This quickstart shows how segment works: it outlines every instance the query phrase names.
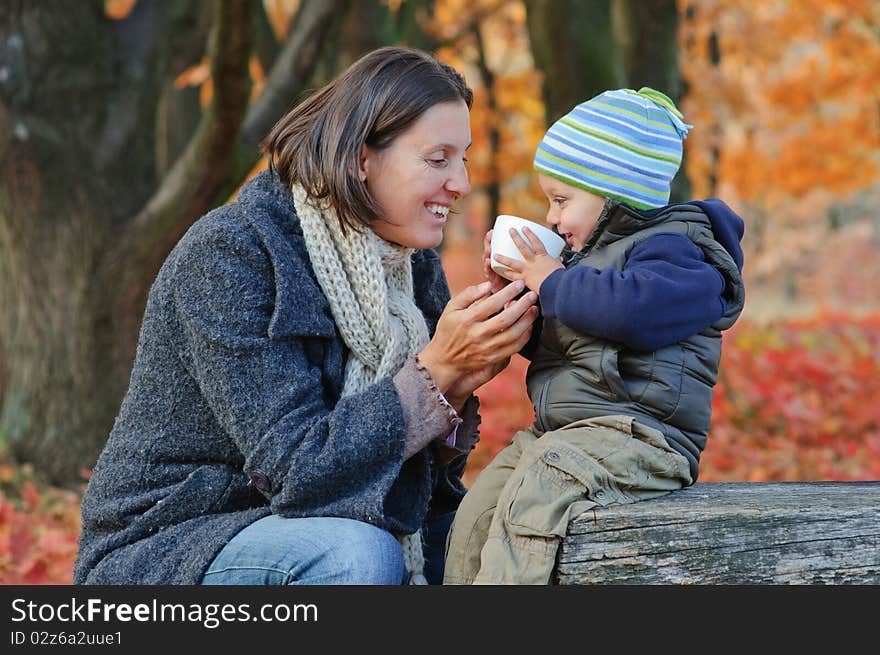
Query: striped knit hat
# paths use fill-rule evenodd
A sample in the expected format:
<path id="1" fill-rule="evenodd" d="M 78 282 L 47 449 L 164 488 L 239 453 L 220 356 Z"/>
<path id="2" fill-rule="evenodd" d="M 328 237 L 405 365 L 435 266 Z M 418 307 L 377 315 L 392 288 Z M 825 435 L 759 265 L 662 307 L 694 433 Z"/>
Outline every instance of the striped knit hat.
<path id="1" fill-rule="evenodd" d="M 683 123 L 683 116 L 669 97 L 651 88 L 643 87 L 637 92 L 631 89 L 606 91 L 588 101 L 581 103 L 551 126 L 538 146 L 534 162 L 536 171 L 600 196 L 612 198 L 639 209 L 650 209 L 667 205 L 670 193 L 670 185 L 682 162 L 682 142 L 691 126 Z"/>

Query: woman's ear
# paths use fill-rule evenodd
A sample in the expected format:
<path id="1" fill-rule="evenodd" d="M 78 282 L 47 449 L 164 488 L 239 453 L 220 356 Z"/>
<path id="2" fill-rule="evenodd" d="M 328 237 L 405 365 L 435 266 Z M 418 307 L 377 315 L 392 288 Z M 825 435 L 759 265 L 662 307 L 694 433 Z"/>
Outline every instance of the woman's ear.
<path id="1" fill-rule="evenodd" d="M 375 153 L 366 145 L 362 145 L 357 174 L 358 178 L 361 182 L 365 182 L 367 179 L 370 167 L 374 165 Z"/>

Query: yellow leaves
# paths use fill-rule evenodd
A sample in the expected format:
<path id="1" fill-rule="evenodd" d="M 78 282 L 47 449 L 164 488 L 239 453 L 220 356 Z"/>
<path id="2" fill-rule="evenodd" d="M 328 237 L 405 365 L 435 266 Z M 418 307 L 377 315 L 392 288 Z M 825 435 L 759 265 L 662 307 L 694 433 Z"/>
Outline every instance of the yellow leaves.
<path id="1" fill-rule="evenodd" d="M 434 35 L 440 38 L 447 39 L 451 38 L 463 28 L 472 20 L 474 11 L 484 4 L 483 0 L 470 1 L 466 0 L 438 0 L 435 4 L 432 18 L 427 26 Z"/>
<path id="2" fill-rule="evenodd" d="M 747 288 L 752 288 L 752 298 L 774 296 L 789 302 L 877 302 L 876 288 L 878 235 L 862 243 L 849 224 L 832 231 L 830 215 L 859 201 L 866 204 L 865 224 L 875 225 L 876 200 L 857 200 L 871 194 L 880 181 L 880 3 L 872 0 L 708 0 L 690 4 L 694 10 L 682 15 L 678 37 L 680 66 L 689 90 L 682 107 L 688 121 L 696 126 L 685 143 L 685 161 L 693 197 L 720 196 L 739 210 L 747 224 L 745 237 Z"/>
<path id="3" fill-rule="evenodd" d="M 532 161 L 535 148 L 545 130 L 540 73 L 534 68 L 525 25 L 524 3 L 506 0 L 437 0 L 428 28 L 439 40 L 451 39 L 451 43 L 435 52 L 437 57 L 463 73 L 475 96 L 471 114 L 472 146 L 469 156 L 469 171 L 472 185 L 476 192 L 466 203 L 476 211 L 468 211 L 469 227 L 480 239 L 488 223 L 487 208 L 479 197 L 481 190 L 492 184 L 500 186 L 502 210 L 533 216 L 539 221 L 544 213 L 542 196 L 533 181 Z M 487 90 L 481 70 L 481 63 L 492 72 L 492 88 Z M 474 30 L 479 30 L 483 48 L 481 61 Z M 454 237 L 446 246 L 454 248 Z M 497 146 L 493 151 L 493 139 L 497 139 Z"/>
<path id="4" fill-rule="evenodd" d="M 487 46 L 499 39 L 512 43 L 520 38 L 526 18 L 525 8 L 522 2 L 512 2 L 508 0 L 436 0 L 431 18 L 426 25 L 426 30 L 440 40 L 461 39 L 469 35 L 475 27 L 492 31 L 486 38 Z M 508 54 L 513 55 L 521 50 L 510 47 Z"/>
<path id="5" fill-rule="evenodd" d="M 121 20 L 127 17 L 134 7 L 137 1 L 138 0 L 104 0 L 104 12 L 107 17 L 116 20 Z"/>

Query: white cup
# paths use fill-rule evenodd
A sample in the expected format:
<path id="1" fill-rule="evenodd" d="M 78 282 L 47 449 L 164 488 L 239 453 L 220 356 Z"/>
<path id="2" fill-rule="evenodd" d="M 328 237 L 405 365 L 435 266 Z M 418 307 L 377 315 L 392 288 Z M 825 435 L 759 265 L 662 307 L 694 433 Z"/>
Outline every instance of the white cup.
<path id="1" fill-rule="evenodd" d="M 506 279 L 510 279 L 507 274 L 511 269 L 495 260 L 495 255 L 499 254 L 517 260 L 524 261 L 519 249 L 509 233 L 509 228 L 515 228 L 526 242 L 530 242 L 522 232 L 522 227 L 527 227 L 539 238 L 550 257 L 559 257 L 565 245 L 564 239 L 545 226 L 520 217 L 509 215 L 498 215 L 495 221 L 490 245 L 491 251 L 491 259 L 490 266 L 495 272 Z"/>

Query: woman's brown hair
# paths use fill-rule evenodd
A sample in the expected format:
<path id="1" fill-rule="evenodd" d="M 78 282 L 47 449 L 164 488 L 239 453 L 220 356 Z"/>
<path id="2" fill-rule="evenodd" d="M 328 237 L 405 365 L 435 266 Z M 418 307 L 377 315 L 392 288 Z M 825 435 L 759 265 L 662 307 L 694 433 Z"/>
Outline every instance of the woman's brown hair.
<path id="1" fill-rule="evenodd" d="M 299 104 L 280 120 L 262 143 L 262 149 L 268 156 L 270 169 L 288 186 L 299 183 L 313 200 L 330 202 L 342 223 L 341 228 L 368 225 L 378 217 L 381 210 L 357 175 L 363 145 L 376 150 L 384 149 L 431 107 L 442 102 L 462 100 L 471 108 L 474 94 L 457 71 L 420 50 L 397 47 L 384 47 L 371 52 L 354 63 L 339 76 Z"/>

